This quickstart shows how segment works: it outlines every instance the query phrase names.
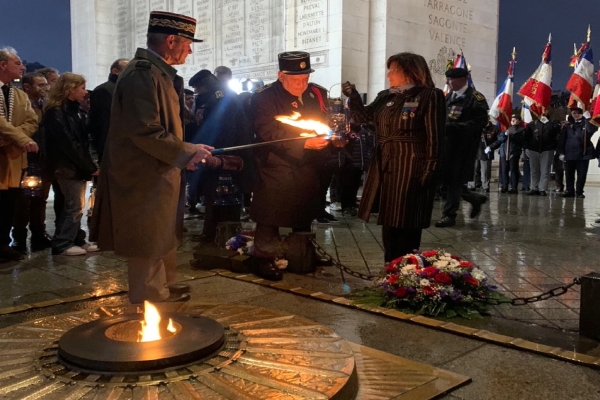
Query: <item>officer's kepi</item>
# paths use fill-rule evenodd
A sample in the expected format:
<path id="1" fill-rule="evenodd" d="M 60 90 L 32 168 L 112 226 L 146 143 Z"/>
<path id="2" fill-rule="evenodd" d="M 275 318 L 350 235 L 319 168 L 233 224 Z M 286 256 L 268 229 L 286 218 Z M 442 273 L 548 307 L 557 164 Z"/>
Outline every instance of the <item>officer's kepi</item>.
<path id="1" fill-rule="evenodd" d="M 310 66 L 310 54 L 306 52 L 296 51 L 286 52 L 278 54 L 279 67 L 279 71 L 290 75 L 294 75 L 309 74 L 315 71 Z"/>
<path id="2" fill-rule="evenodd" d="M 468 73 L 468 70 L 463 68 L 451 68 L 445 72 L 445 76 L 448 78 L 460 78 L 467 77 Z"/>

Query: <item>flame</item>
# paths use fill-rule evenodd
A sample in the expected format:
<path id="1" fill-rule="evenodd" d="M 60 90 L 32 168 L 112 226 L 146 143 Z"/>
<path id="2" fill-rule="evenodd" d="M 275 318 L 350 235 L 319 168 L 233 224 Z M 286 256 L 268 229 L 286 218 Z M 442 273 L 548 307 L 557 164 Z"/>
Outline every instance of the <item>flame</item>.
<path id="1" fill-rule="evenodd" d="M 285 115 L 281 115 L 274 117 L 277 121 L 310 131 L 316 132 L 316 135 L 332 135 L 332 130 L 328 125 L 318 121 L 314 120 L 307 120 L 299 119 L 301 116 L 301 114 L 297 112 L 293 112 L 290 116 Z M 302 133 L 301 136 L 308 137 L 314 137 L 314 134 L 306 133 Z"/>
<path id="2" fill-rule="evenodd" d="M 156 307 L 148 301 L 144 301 L 144 321 L 141 321 L 141 328 L 142 328 L 140 332 L 141 338 L 138 342 L 147 342 L 159 340 L 161 339 L 160 331 L 159 326 L 161 319 L 160 315 Z M 169 324 L 167 328 L 169 331 L 174 333 L 176 330 L 171 319 L 169 319 Z"/>

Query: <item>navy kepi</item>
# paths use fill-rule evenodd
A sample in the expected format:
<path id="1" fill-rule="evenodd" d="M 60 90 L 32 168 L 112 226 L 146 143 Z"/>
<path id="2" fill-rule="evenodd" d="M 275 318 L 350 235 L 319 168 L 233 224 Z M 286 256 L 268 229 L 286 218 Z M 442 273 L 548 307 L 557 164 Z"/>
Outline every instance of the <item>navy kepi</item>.
<path id="1" fill-rule="evenodd" d="M 177 35 L 191 40 L 194 42 L 201 42 L 203 40 L 195 39 L 196 19 L 184 15 L 172 13 L 164 11 L 151 11 L 149 20 L 148 33 L 161 33 L 169 35 Z"/>
<path id="2" fill-rule="evenodd" d="M 445 73 L 446 78 L 462 78 L 467 76 L 468 74 L 468 70 L 463 68 L 450 68 L 452 69 L 448 69 Z"/>
<path id="3" fill-rule="evenodd" d="M 292 75 L 309 74 L 315 71 L 310 67 L 310 57 L 309 53 L 300 51 L 292 51 L 290 52 L 285 52 L 278 54 L 279 67 L 279 71 L 288 74 Z"/>

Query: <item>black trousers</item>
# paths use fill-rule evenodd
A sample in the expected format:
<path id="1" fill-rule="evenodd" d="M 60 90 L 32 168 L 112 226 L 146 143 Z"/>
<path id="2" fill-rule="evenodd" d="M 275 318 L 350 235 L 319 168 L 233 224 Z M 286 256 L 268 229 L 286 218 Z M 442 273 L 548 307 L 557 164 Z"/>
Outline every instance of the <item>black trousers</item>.
<path id="1" fill-rule="evenodd" d="M 382 236 L 384 247 L 384 260 L 386 263 L 406 254 L 411 253 L 419 249 L 423 230 L 415 228 L 406 228 L 383 225 L 382 228 Z"/>
<path id="2" fill-rule="evenodd" d="M 518 191 L 519 174 L 519 156 L 514 155 L 507 161 L 505 157 L 501 157 L 500 162 L 502 166 L 502 172 L 503 176 L 502 185 L 502 189 L 507 189 L 510 181 L 510 188 Z"/>
<path id="3" fill-rule="evenodd" d="M 0 190 L 0 247 L 9 246 L 12 240 L 10 235 L 14 220 L 14 216 L 16 212 L 16 206 L 22 191 L 20 188 L 8 188 L 10 189 Z"/>
<path id="4" fill-rule="evenodd" d="M 586 182 L 587 174 L 589 166 L 589 160 L 576 160 L 570 161 L 565 161 L 565 176 L 566 184 L 565 193 L 574 193 L 578 195 L 582 195 L 584 191 L 584 187 Z M 575 186 L 575 171 L 577 174 L 577 181 Z"/>
<path id="5" fill-rule="evenodd" d="M 327 205 L 326 200 L 327 192 L 333 179 L 334 175 L 339 173 L 340 167 L 336 164 L 326 164 L 320 168 L 319 175 L 319 198 L 322 205 L 323 211 Z"/>
<path id="6" fill-rule="evenodd" d="M 347 164 L 342 167 L 339 174 L 340 192 L 340 199 L 342 210 L 351 207 L 356 207 L 356 202 L 357 194 L 361 184 L 362 178 L 362 170 L 358 167 L 351 164 Z"/>
<path id="7" fill-rule="evenodd" d="M 27 228 L 28 224 L 33 238 L 36 237 L 43 237 L 46 233 L 46 226 L 45 222 L 46 216 L 46 205 L 52 183 L 46 180 L 43 183 L 40 196 L 31 196 L 24 194 L 22 190 L 17 202 L 12 235 L 15 240 L 21 244 L 25 243 L 27 236 Z"/>

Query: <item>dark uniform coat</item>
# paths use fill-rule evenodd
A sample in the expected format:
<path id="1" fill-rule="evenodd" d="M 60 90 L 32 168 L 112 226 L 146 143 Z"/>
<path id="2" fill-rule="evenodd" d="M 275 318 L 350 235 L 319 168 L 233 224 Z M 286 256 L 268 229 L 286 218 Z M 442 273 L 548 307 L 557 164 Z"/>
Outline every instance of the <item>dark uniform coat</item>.
<path id="1" fill-rule="evenodd" d="M 181 170 L 186 167 L 196 153 L 194 145 L 182 141 L 183 131 L 181 112 L 183 105 L 183 79 L 176 75 L 176 70 L 145 49 L 138 49 L 135 57 L 121 74 L 114 94 L 109 132 L 101 167 L 96 202 L 93 214 L 94 222 L 92 232 L 97 234 L 99 247 L 104 250 L 114 250 L 116 254 L 128 257 L 161 258 L 178 245 L 176 223 L 180 197 L 184 194 L 181 190 Z"/>
<path id="2" fill-rule="evenodd" d="M 446 106 L 447 110 L 446 127 L 443 144 L 442 170 L 445 182 L 459 180 L 462 185 L 473 179 L 473 168 L 482 131 L 488 121 L 488 105 L 484 96 L 469 86 L 461 96 L 451 100 L 451 94 L 446 95 Z"/>
<path id="3" fill-rule="evenodd" d="M 308 227 L 321 209 L 319 195 L 319 169 L 329 152 L 304 149 L 305 140 L 296 140 L 255 148 L 255 157 L 257 173 L 250 214 L 253 221 L 266 226 L 289 227 Z M 302 119 L 313 119 L 326 123 L 326 112 L 327 90 L 311 82 L 302 96 L 302 102 L 283 88 L 279 80 L 256 91 L 251 97 L 251 112 L 252 126 L 258 142 L 298 137 L 303 130 L 275 121 L 277 115 L 291 115 L 294 111 L 300 113 Z"/>
<path id="4" fill-rule="evenodd" d="M 111 104 L 117 81 L 118 75 L 114 74 L 110 74 L 108 80 L 95 88 L 90 95 L 89 128 L 94 147 L 101 161 L 104 149 L 109 128 Z"/>
<path id="5" fill-rule="evenodd" d="M 481 138 L 479 142 L 476 159 L 482 161 L 494 160 L 494 151 L 490 151 L 487 155 L 485 152 L 486 147 L 491 147 L 497 140 L 500 131 L 498 127 L 490 122 L 483 130 L 481 134 Z"/>
<path id="6" fill-rule="evenodd" d="M 373 159 L 369 168 L 362 194 L 358 215 L 363 221 L 368 221 L 371 211 L 379 210 L 378 224 L 396 227 L 423 229 L 429 227 L 432 213 L 435 182 L 432 178 L 437 167 L 440 150 L 440 138 L 444 131 L 445 119 L 444 97 L 441 90 L 433 88 L 414 87 L 400 93 L 393 93 L 388 90 L 381 91 L 370 105 L 364 107 L 359 96 L 355 92 L 350 98 L 350 109 L 355 122 L 374 122 L 377 135 L 377 144 Z"/>

